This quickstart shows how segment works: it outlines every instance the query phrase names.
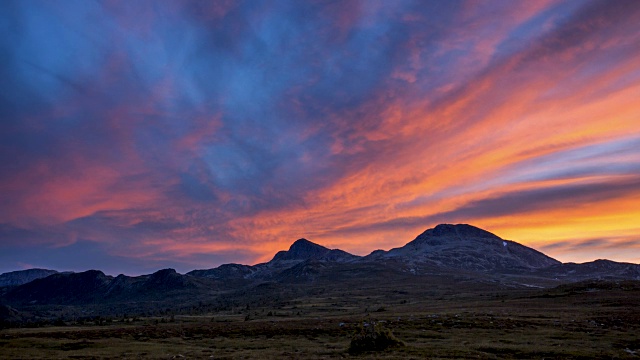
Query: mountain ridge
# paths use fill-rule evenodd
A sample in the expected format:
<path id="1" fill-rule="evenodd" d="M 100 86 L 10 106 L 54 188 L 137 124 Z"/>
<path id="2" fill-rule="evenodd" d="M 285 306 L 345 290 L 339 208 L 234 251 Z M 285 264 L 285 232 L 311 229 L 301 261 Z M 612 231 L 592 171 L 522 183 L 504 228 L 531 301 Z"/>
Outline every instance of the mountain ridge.
<path id="1" fill-rule="evenodd" d="M 287 269 L 303 262 L 311 260 L 325 262 L 362 262 L 386 260 L 399 258 L 409 263 L 424 262 L 434 266 L 443 266 L 449 268 L 470 268 L 481 271 L 506 270 L 512 265 L 517 269 L 543 269 L 555 265 L 557 268 L 582 265 L 571 263 L 562 263 L 537 250 L 510 240 L 506 240 L 486 230 L 467 224 L 448 224 L 444 223 L 424 231 L 403 246 L 386 250 L 376 250 L 365 256 L 354 255 L 340 249 L 331 249 L 303 238 L 294 241 L 287 250 L 278 251 L 269 262 L 252 265 L 230 263 L 207 269 L 195 269 L 187 272 L 183 275 L 216 279 L 244 279 L 254 277 L 260 278 L 269 272 Z M 37 279 L 60 273 L 54 270 L 40 269 L 36 268 L 0 274 L 0 287 L 6 287 L 23 285 Z M 13 284 L 6 280 L 3 284 L 2 280 L 20 276 L 26 280 L 13 280 Z M 611 260 L 594 260 L 605 261 L 615 264 L 627 264 L 633 267 L 638 264 L 616 262 Z M 486 251 L 499 256 L 487 256 Z M 469 258 L 470 253 L 477 257 Z M 149 276 L 154 274 L 140 275 Z"/>
<path id="2" fill-rule="evenodd" d="M 218 307 L 229 307 L 229 297 L 241 299 L 248 293 L 259 294 L 269 289 L 289 289 L 310 285 L 334 287 L 349 281 L 386 282 L 390 283 L 412 281 L 422 284 L 423 279 L 447 279 L 486 286 L 495 286 L 511 288 L 550 287 L 573 282 L 593 279 L 612 280 L 640 280 L 640 265 L 601 260 L 581 264 L 563 263 L 536 250 L 467 224 L 442 224 L 425 231 L 401 247 L 384 250 L 377 250 L 366 256 L 357 256 L 338 249 L 330 249 L 305 239 L 298 239 L 286 250 L 280 251 L 268 262 L 254 265 L 224 264 L 212 269 L 193 270 L 185 274 L 179 274 L 173 269 L 163 269 L 147 275 L 133 276 L 120 275 L 113 277 L 95 269 L 79 273 L 57 273 L 20 285 L 0 288 L 0 305 L 15 309 L 5 312 L 15 318 L 15 311 L 33 311 L 39 314 L 63 306 L 72 306 L 82 313 L 87 306 L 108 313 L 114 309 L 122 311 L 147 312 L 151 309 L 166 309 L 177 304 L 184 307 L 195 302 L 215 301 Z"/>
<path id="3" fill-rule="evenodd" d="M 13 286 L 17 286 L 22 285 L 37 279 L 46 277 L 58 273 L 58 271 L 54 270 L 45 269 L 37 268 L 30 268 L 32 269 L 21 270 L 4 273 L 0 275 L 0 287 Z"/>

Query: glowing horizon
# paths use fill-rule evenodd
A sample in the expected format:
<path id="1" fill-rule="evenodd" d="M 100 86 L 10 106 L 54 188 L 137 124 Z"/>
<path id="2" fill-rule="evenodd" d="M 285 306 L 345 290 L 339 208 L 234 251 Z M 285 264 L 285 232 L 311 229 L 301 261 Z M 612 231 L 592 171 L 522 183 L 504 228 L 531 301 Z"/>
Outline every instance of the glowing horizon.
<path id="1" fill-rule="evenodd" d="M 440 223 L 467 223 L 531 247 L 564 262 L 583 262 L 598 259 L 640 263 L 640 30 L 639 1 L 452 1 L 238 2 L 69 1 L 56 3 L 31 0 L 4 2 L 0 38 L 2 89 L 0 93 L 0 194 L 0 273 L 32 267 L 79 271 L 95 268 L 111 273 L 141 274 L 172 266 L 180 272 L 215 267 L 228 262 L 253 264 L 267 260 L 299 238 L 360 255 L 405 245 L 423 231 Z"/>

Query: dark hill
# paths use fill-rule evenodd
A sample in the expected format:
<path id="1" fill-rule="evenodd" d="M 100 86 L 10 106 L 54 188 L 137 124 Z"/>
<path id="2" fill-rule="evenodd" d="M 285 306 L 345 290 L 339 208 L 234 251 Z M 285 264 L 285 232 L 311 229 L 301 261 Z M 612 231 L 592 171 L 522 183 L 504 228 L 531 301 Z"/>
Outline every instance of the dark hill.
<path id="1" fill-rule="evenodd" d="M 470 225 L 464 224 L 455 225 L 443 224 L 427 230 L 403 247 L 392 249 L 387 252 L 377 251 L 364 258 L 368 261 L 383 261 L 391 259 L 405 263 L 412 271 L 427 266 L 435 266 L 444 268 L 470 270 L 489 272 L 515 272 L 543 268 L 554 265 L 560 264 L 560 262 L 540 252 L 512 241 L 502 239 L 494 234 Z"/>
<path id="2" fill-rule="evenodd" d="M 33 268 L 35 269 L 30 269 L 5 273 L 0 275 L 0 287 L 11 286 L 17 286 L 25 284 L 32 281 L 36 279 L 42 278 L 58 273 L 58 272 L 54 270 L 43 269 Z"/>
<path id="3" fill-rule="evenodd" d="M 152 274 L 133 277 L 121 275 L 114 278 L 96 270 L 79 273 L 58 273 L 17 286 L 3 288 L 0 297 L 7 318 L 21 318 L 27 313 L 35 317 L 50 313 L 55 315 L 61 305 L 76 313 L 108 314 L 128 312 L 147 313 L 155 311 L 167 312 L 207 305 L 209 309 L 229 309 L 243 305 L 249 293 L 256 302 L 270 303 L 276 299 L 284 300 L 288 294 L 302 294 L 312 287 L 348 292 L 358 290 L 366 283 L 370 292 L 382 286 L 391 289 L 398 283 L 418 287 L 442 285 L 461 284 L 468 288 L 482 287 L 519 288 L 546 288 L 588 279 L 627 280 L 640 279 L 640 265 L 601 260 L 583 264 L 562 263 L 533 249 L 467 224 L 442 224 L 425 231 L 403 246 L 386 251 L 377 250 L 362 258 L 338 249 L 332 250 L 304 239 L 297 240 L 285 251 L 278 252 L 271 261 L 257 265 L 225 264 L 213 269 L 195 270 L 183 276 L 172 269 L 163 269 Z"/>
<path id="4" fill-rule="evenodd" d="M 98 300 L 106 289 L 113 278 L 110 276 L 106 276 L 103 272 L 95 270 L 78 273 L 63 273 L 55 274 L 45 278 L 40 278 L 26 284 L 19 286 L 8 292 L 6 296 L 8 300 L 24 303 L 35 304 L 70 303 L 81 303 L 92 302 Z"/>
<path id="5" fill-rule="evenodd" d="M 205 279 L 179 274 L 173 269 L 164 269 L 149 275 L 134 277 L 120 275 L 116 277 L 108 276 L 100 271 L 94 270 L 78 273 L 62 273 L 36 280 L 9 290 L 4 297 L 10 304 L 23 304 L 34 305 L 47 304 L 66 305 L 101 304 L 155 300 L 165 300 L 173 296 L 177 297 L 188 296 L 195 294 L 205 294 L 210 291 L 216 291 L 225 286 L 213 280 Z"/>
<path id="6" fill-rule="evenodd" d="M 204 270 L 194 270 L 187 273 L 189 275 L 199 277 L 204 277 L 218 279 L 243 279 L 251 274 L 256 271 L 252 266 L 239 264 L 224 264 L 216 268 Z"/>
<path id="7" fill-rule="evenodd" d="M 285 261 L 302 261 L 314 258 L 318 258 L 328 253 L 330 249 L 314 243 L 305 239 L 297 239 L 290 247 L 288 251 L 279 251 L 270 262 Z"/>
<path id="8" fill-rule="evenodd" d="M 590 262 L 578 264 L 574 263 L 565 263 L 555 264 L 549 267 L 540 269 L 537 273 L 544 277 L 548 277 L 563 281 L 581 281 L 590 279 L 607 280 L 640 280 L 640 264 L 622 263 L 601 259 Z"/>

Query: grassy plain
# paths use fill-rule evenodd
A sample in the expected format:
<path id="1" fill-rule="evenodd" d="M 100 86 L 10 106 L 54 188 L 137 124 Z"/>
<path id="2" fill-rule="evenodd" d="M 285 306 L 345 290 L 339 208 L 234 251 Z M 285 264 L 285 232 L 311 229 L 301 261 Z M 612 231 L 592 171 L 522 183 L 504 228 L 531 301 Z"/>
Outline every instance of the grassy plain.
<path id="1" fill-rule="evenodd" d="M 349 358 L 404 359 L 456 359 L 460 358 L 503 359 L 507 358 L 522 359 L 640 359 L 640 286 L 637 282 L 617 283 L 588 283 L 548 289 L 513 289 L 460 283 L 433 285 L 397 282 L 392 284 L 361 284 L 338 288 L 322 286 L 305 288 L 294 297 L 269 301 L 256 295 L 246 295 L 247 303 L 223 312 L 193 315 L 176 315 L 172 318 L 144 317 L 126 321 L 118 320 L 106 325 L 80 326 L 70 324 L 66 326 L 4 329 L 0 331 L 0 358 L 7 359 L 181 359 L 326 359 Z M 347 352 L 351 337 L 362 322 L 380 322 L 407 345 L 355 356 Z"/>

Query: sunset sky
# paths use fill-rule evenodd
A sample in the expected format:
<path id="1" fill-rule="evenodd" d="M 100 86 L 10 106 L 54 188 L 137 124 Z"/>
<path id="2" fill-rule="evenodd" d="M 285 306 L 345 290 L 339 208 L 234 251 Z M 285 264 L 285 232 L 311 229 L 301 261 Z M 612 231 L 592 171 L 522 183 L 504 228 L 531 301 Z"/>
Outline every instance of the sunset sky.
<path id="1" fill-rule="evenodd" d="M 0 8 L 0 273 L 34 267 L 79 271 L 95 268 L 110 274 L 145 274 L 170 266 L 181 272 L 232 262 L 250 264 L 266 261 L 300 237 L 360 255 L 404 245 L 426 229 L 441 223 L 469 223 L 536 249 L 562 261 L 583 262 L 603 258 L 640 264 L 640 1 L 511 1 L 371 1 L 70 1 L 3 0 Z"/>

